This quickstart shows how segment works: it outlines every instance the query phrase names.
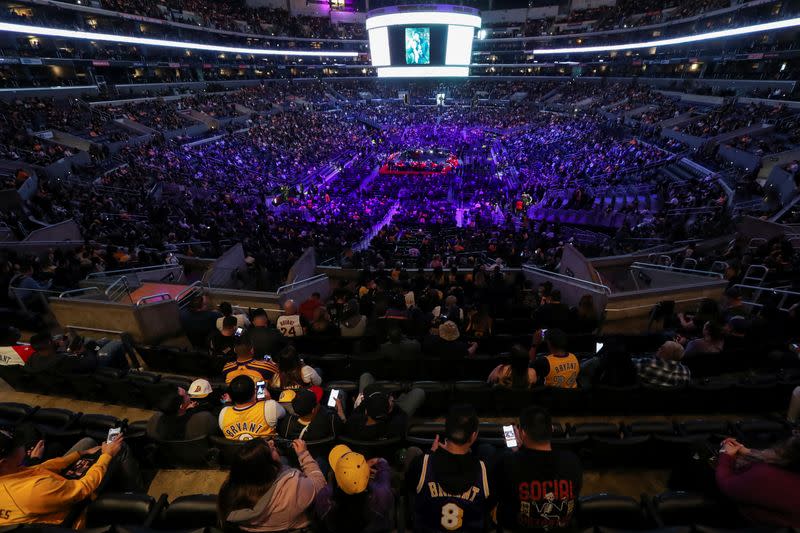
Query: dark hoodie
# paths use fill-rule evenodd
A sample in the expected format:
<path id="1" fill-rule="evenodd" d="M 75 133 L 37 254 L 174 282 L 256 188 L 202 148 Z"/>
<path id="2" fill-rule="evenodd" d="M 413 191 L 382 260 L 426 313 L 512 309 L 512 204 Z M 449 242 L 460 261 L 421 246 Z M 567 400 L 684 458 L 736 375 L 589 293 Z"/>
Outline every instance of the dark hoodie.
<path id="1" fill-rule="evenodd" d="M 485 531 L 485 520 L 489 514 L 491 505 L 486 467 L 474 454 L 456 455 L 439 448 L 436 452 L 416 458 L 411 464 L 406 474 L 406 482 L 414 509 L 414 532 L 427 532 L 442 531 L 443 520 L 456 519 L 449 514 L 456 506 L 461 513 L 457 518 L 462 532 Z"/>

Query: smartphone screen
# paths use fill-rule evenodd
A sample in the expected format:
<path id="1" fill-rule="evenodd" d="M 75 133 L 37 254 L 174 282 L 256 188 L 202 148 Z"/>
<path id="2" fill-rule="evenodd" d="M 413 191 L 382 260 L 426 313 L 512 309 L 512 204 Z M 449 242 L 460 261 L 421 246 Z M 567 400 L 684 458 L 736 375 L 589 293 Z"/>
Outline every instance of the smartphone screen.
<path id="1" fill-rule="evenodd" d="M 600 353 L 598 352 L 603 349 L 604 343 L 597 342 L 596 345 L 596 353 Z"/>
<path id="2" fill-rule="evenodd" d="M 513 448 L 518 446 L 514 429 L 513 425 L 507 425 L 503 427 L 503 432 L 507 448 Z"/>
<path id="3" fill-rule="evenodd" d="M 542 338 L 544 338 L 548 330 L 546 329 L 542 329 L 541 332 Z"/>
<path id="4" fill-rule="evenodd" d="M 339 390 L 337 389 L 332 389 L 330 393 L 329 398 L 327 404 L 327 406 L 332 408 L 336 407 L 336 401 L 339 395 Z"/>
<path id="5" fill-rule="evenodd" d="M 111 443 L 117 439 L 121 435 L 122 431 L 122 429 L 117 427 L 117 428 L 110 428 L 107 437 L 107 443 Z"/>
<path id="6" fill-rule="evenodd" d="M 238 327 L 235 331 L 235 335 L 237 336 L 241 336 L 243 332 L 243 328 L 242 327 Z"/>
<path id="7" fill-rule="evenodd" d="M 260 381 L 256 383 L 256 396 L 257 400 L 264 400 L 266 397 L 266 385 L 265 381 Z"/>

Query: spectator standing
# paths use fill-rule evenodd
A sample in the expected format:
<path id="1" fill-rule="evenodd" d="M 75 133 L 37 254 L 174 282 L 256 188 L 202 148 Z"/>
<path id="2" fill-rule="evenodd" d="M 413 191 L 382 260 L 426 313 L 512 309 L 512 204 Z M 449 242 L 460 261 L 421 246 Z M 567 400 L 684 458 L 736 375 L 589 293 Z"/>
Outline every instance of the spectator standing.
<path id="1" fill-rule="evenodd" d="M 211 355 L 218 358 L 231 359 L 235 357 L 235 348 L 239 340 L 237 333 L 237 319 L 233 316 L 223 317 L 222 330 L 214 330 L 208 341 L 208 348 Z"/>
<path id="2" fill-rule="evenodd" d="M 521 412 L 518 432 L 519 449 L 503 457 L 498 464 L 492 487 L 493 496 L 498 503 L 496 513 L 497 522 L 505 529 L 516 531 L 533 530 L 547 530 L 567 527 L 571 521 L 582 486 L 582 468 L 578 458 L 573 452 L 553 450 L 551 445 L 552 421 L 548 412 L 543 408 L 531 406 Z"/>
<path id="3" fill-rule="evenodd" d="M 568 328 L 570 321 L 570 311 L 569 307 L 561 302 L 561 294 L 559 290 L 555 289 L 551 291 L 549 296 L 543 296 L 542 300 L 542 304 L 534 313 L 533 317 L 535 326 L 539 328 L 557 328 L 563 330 Z"/>
<path id="4" fill-rule="evenodd" d="M 210 336 L 216 329 L 216 322 L 222 315 L 214 310 L 207 309 L 207 299 L 204 295 L 193 299 L 190 303 L 188 309 L 180 312 L 180 320 L 183 330 L 193 347 L 198 348 L 208 348 L 208 340 Z"/>

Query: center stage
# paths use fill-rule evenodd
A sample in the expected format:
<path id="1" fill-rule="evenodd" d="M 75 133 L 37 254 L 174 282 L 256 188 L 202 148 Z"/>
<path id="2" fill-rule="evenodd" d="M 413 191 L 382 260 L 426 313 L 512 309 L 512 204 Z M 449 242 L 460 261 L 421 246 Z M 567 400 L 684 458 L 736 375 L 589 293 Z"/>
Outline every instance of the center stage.
<path id="1" fill-rule="evenodd" d="M 424 175 L 445 174 L 457 168 L 460 164 L 457 156 L 448 150 L 436 148 L 434 149 L 415 149 L 396 152 L 390 155 L 381 167 L 379 171 L 381 175 Z"/>

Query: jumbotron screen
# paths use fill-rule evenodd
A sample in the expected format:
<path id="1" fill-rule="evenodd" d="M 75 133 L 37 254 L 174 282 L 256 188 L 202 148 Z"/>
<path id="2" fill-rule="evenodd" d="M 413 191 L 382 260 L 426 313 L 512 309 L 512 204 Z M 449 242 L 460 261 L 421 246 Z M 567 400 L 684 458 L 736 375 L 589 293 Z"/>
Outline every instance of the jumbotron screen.
<path id="1" fill-rule="evenodd" d="M 458 6 L 436 4 L 425 6 L 398 6 L 369 11 L 365 25 L 368 31 L 372 65 L 376 68 L 378 77 L 465 77 L 469 75 L 469 66 L 471 61 L 473 40 L 476 30 L 480 28 L 481 20 L 477 10 Z"/>

